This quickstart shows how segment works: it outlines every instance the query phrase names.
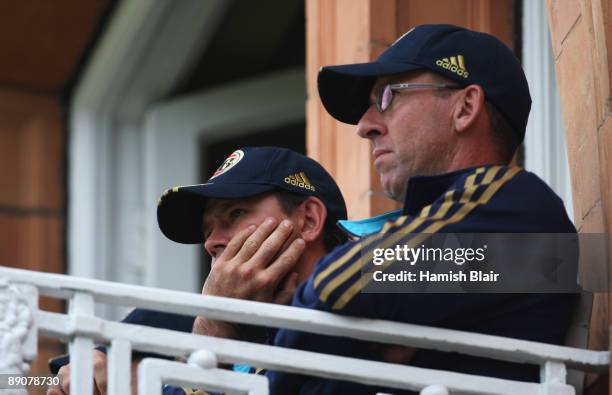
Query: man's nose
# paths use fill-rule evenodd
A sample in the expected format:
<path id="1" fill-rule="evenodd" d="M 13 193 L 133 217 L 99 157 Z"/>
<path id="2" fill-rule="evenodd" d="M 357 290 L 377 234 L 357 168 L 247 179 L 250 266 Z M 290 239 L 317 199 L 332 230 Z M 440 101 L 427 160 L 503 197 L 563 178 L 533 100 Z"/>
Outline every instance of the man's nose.
<path id="1" fill-rule="evenodd" d="M 221 254 L 226 247 L 229 240 L 228 236 L 223 232 L 218 230 L 214 230 L 209 235 L 204 243 L 204 247 L 206 251 L 212 258 L 216 258 L 221 255 Z"/>
<path id="2" fill-rule="evenodd" d="M 361 138 L 373 140 L 373 139 L 386 133 L 386 127 L 382 120 L 381 113 L 377 109 L 375 105 L 371 105 L 368 109 L 362 116 L 357 125 L 357 133 Z"/>

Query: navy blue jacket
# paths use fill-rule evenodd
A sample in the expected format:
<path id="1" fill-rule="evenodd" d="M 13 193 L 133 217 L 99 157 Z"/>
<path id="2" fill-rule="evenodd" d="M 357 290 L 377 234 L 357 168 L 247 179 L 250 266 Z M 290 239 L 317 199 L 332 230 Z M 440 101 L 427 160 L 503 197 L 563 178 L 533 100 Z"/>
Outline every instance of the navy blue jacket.
<path id="1" fill-rule="evenodd" d="M 344 315 L 389 320 L 558 344 L 562 343 L 577 301 L 577 294 L 475 294 L 373 293 L 362 293 L 361 270 L 367 263 L 362 257 L 364 242 L 352 241 L 338 248 L 323 258 L 307 281 L 297 290 L 292 301 L 293 306 L 315 309 Z M 576 233 L 561 201 L 551 189 L 535 175 L 517 167 L 484 166 L 436 176 L 410 178 L 408 183 L 407 194 L 402 216 L 384 226 L 381 232 L 389 235 L 398 232 L 413 233 Z M 428 350 L 418 350 L 408 363 L 413 366 L 527 381 L 538 381 L 538 367 Z M 275 344 L 280 346 L 368 359 L 380 360 L 385 347 L 342 337 L 331 337 L 283 329 L 277 333 Z M 270 379 L 271 394 L 372 394 L 376 392 L 407 393 L 394 389 L 377 388 L 345 382 L 269 371 L 266 376 Z M 381 247 L 374 242 L 366 248 Z"/>

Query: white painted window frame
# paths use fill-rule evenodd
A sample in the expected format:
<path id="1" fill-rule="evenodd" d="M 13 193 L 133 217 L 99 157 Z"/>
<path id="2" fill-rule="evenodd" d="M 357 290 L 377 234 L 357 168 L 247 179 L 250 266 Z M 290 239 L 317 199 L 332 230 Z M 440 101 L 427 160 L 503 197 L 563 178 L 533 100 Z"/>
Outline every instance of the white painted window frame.
<path id="1" fill-rule="evenodd" d="M 568 163 L 564 129 L 561 115 L 559 94 L 555 76 L 555 63 L 549 33 L 547 15 L 544 0 L 523 0 L 523 16 L 522 21 L 523 49 L 522 53 L 523 65 L 529 85 L 533 101 L 525 138 L 525 165 L 526 169 L 535 173 L 543 179 L 564 201 L 569 216 L 573 221 L 573 207 L 570 172 Z"/>
<path id="2" fill-rule="evenodd" d="M 143 249 L 142 231 L 137 231 L 143 217 L 141 203 L 144 186 L 143 177 L 142 122 L 146 108 L 153 102 L 164 96 L 180 79 L 201 49 L 207 45 L 227 5 L 224 0 L 170 2 L 165 0 L 134 1 L 128 0 L 119 2 L 77 85 L 70 107 L 69 131 L 68 228 L 68 273 L 79 276 L 133 282 L 138 282 L 143 265 L 142 254 L 137 253 Z"/>

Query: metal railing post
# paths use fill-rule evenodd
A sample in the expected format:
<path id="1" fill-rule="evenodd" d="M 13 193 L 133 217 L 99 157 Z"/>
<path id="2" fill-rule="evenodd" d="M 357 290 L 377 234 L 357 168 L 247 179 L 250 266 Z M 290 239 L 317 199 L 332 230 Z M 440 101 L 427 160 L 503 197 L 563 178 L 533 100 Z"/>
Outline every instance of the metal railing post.
<path id="1" fill-rule="evenodd" d="M 93 393 L 93 352 L 94 344 L 93 339 L 86 337 L 79 333 L 77 329 L 79 326 L 78 320 L 84 317 L 94 317 L 94 299 L 91 294 L 80 292 L 76 292 L 70 300 L 69 310 L 69 314 L 73 331 L 73 337 L 69 344 L 69 351 L 71 356 L 70 383 L 70 389 L 71 393 L 80 394 L 89 394 Z"/>
<path id="2" fill-rule="evenodd" d="M 543 388 L 542 395 L 574 395 L 575 391 L 574 388 L 566 384 L 567 371 L 564 363 L 553 361 L 548 361 L 540 367 L 540 378 Z"/>
<path id="3" fill-rule="evenodd" d="M 132 349 L 131 344 L 128 340 L 120 339 L 116 339 L 112 341 L 109 351 L 108 349 L 108 395 L 121 395 L 126 393 L 126 388 L 131 388 L 131 375 L 132 371 L 131 364 L 132 360 L 131 357 Z"/>

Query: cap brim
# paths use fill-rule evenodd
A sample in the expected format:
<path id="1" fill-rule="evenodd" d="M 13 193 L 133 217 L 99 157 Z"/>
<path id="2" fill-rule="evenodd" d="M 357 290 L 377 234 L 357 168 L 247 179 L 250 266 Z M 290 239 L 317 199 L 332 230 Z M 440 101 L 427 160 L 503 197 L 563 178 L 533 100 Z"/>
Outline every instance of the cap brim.
<path id="1" fill-rule="evenodd" d="M 157 209 L 158 226 L 164 235 L 175 242 L 187 244 L 197 244 L 203 242 L 203 236 L 202 221 L 207 198 L 230 199 L 248 198 L 277 188 L 273 185 L 268 184 L 236 183 L 229 183 L 217 184 L 213 182 L 205 184 L 181 187 L 176 190 L 169 190 L 162 198 Z"/>
<path id="2" fill-rule="evenodd" d="M 318 74 L 318 89 L 321 100 L 327 112 L 336 119 L 342 122 L 356 125 L 369 107 L 370 103 L 369 96 L 377 77 L 399 74 L 424 68 L 424 66 L 415 64 L 385 62 L 373 61 L 375 62 L 323 67 Z"/>

